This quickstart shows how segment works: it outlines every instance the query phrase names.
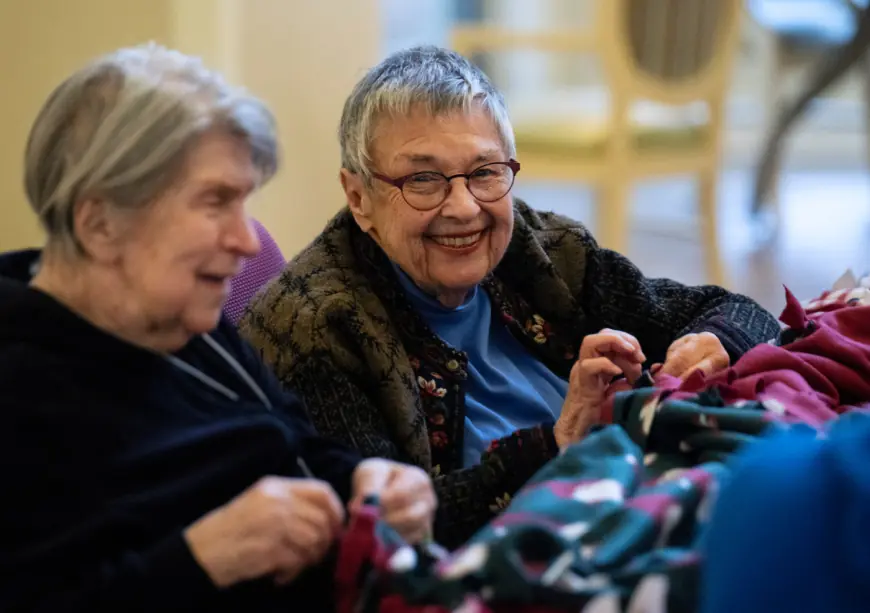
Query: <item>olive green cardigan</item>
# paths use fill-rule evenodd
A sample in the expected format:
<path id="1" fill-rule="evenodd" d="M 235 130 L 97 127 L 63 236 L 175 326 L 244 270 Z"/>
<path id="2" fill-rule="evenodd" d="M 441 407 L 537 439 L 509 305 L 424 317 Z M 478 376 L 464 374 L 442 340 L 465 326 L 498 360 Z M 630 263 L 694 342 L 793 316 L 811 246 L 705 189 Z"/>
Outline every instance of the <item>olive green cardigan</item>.
<path id="1" fill-rule="evenodd" d="M 491 445 L 478 467 L 462 468 L 465 404 L 466 358 L 435 336 L 410 305 L 384 252 L 359 228 L 346 208 L 330 222 L 320 236 L 289 263 L 283 274 L 256 297 L 240 324 L 242 334 L 257 348 L 285 386 L 302 396 L 315 426 L 325 435 L 338 438 L 369 456 L 389 457 L 421 466 L 434 476 L 440 502 L 435 538 L 448 547 L 460 544 L 504 506 L 512 494 L 557 452 L 550 424 L 519 431 Z M 567 377 L 583 337 L 606 327 L 623 330 L 637 336 L 649 361 L 662 361 L 670 342 L 689 332 L 710 331 L 718 335 L 733 360 L 753 346 L 774 338 L 780 329 L 774 317 L 748 298 L 711 286 L 689 287 L 664 279 L 648 279 L 622 255 L 600 248 L 582 224 L 554 214 L 536 212 L 517 199 L 514 233 L 508 249 L 497 269 L 482 282 L 497 317 L 534 355 L 560 376 Z"/>

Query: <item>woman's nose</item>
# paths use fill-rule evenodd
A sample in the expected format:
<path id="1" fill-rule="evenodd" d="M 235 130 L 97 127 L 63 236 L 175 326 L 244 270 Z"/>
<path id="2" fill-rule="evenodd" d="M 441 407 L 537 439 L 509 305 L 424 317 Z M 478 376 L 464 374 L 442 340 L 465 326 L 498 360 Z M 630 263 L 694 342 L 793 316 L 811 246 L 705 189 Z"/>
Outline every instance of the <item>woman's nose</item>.
<path id="1" fill-rule="evenodd" d="M 228 235 L 228 248 L 236 252 L 243 257 L 252 257 L 259 253 L 261 246 L 257 229 L 257 222 L 246 215 L 236 223 Z"/>
<path id="2" fill-rule="evenodd" d="M 474 219 L 480 214 L 481 208 L 477 201 L 469 190 L 466 180 L 460 177 L 452 179 L 450 186 L 450 190 L 442 206 L 441 215 L 459 219 Z"/>

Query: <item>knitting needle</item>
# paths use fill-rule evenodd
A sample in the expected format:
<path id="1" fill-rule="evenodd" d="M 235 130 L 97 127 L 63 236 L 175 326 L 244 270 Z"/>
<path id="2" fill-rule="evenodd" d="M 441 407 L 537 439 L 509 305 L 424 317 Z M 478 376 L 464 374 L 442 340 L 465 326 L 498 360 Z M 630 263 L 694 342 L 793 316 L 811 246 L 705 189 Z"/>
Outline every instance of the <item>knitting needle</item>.
<path id="1" fill-rule="evenodd" d="M 302 457 L 297 457 L 296 461 L 298 466 L 303 474 L 306 478 L 315 479 L 316 477 Z"/>

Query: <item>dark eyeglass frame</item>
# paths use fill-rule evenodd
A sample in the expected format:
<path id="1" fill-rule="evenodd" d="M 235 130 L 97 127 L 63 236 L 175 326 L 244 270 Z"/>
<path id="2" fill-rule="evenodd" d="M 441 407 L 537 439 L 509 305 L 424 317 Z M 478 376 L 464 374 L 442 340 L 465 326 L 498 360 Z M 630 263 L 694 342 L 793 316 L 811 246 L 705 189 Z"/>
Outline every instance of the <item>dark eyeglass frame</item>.
<path id="1" fill-rule="evenodd" d="M 372 177 L 399 189 L 406 203 L 416 210 L 425 211 L 430 211 L 440 207 L 449 196 L 452 189 L 452 180 L 460 177 L 465 179 L 466 187 L 475 198 L 482 202 L 494 202 L 504 197 L 511 191 L 517 174 L 521 168 L 520 162 L 512 158 L 505 162 L 492 162 L 484 164 L 467 173 L 459 173 L 449 176 L 436 171 L 423 171 L 413 173 L 396 178 L 392 178 L 378 173 L 372 173 Z M 410 202 L 404 192 L 403 186 L 410 180 L 420 175 L 435 175 L 443 177 L 446 181 L 447 188 L 442 199 L 436 204 L 426 207 L 416 206 Z M 471 177 L 482 169 L 496 165 L 509 167 L 512 172 L 512 179 L 510 184 L 502 194 L 495 198 L 485 199 L 478 197 L 471 189 L 469 183 Z"/>

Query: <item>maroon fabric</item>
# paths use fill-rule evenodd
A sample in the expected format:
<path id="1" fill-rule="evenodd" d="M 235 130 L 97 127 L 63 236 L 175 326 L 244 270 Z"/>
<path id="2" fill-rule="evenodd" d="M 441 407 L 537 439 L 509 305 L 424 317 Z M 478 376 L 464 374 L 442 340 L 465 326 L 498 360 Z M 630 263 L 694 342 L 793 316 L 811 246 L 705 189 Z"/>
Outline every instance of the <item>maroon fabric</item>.
<path id="1" fill-rule="evenodd" d="M 253 224 L 260 242 L 261 248 L 257 255 L 246 260 L 240 273 L 232 279 L 228 298 L 223 310 L 225 317 L 236 326 L 250 301 L 263 286 L 276 277 L 283 271 L 286 261 L 278 245 L 260 222 L 253 220 Z"/>
<path id="2" fill-rule="evenodd" d="M 728 369 L 710 377 L 695 373 L 684 381 L 665 375 L 655 376 L 655 386 L 673 398 L 689 398 L 714 387 L 726 404 L 758 400 L 785 421 L 819 425 L 846 411 L 863 407 L 870 397 L 870 307 L 841 301 L 818 306 L 809 313 L 786 288 L 786 306 L 780 319 L 797 339 L 782 346 L 763 344 L 752 349 Z M 613 385 L 602 413 L 602 423 L 612 423 L 612 397 L 616 392 L 630 389 L 624 382 Z"/>
<path id="3" fill-rule="evenodd" d="M 435 606 L 411 606 L 399 595 L 389 590 L 389 584 L 380 579 L 389 576 L 389 559 L 396 552 L 398 543 L 390 544 L 379 538 L 378 525 L 379 516 L 377 506 L 369 503 L 353 514 L 340 542 L 335 584 L 337 590 L 336 613 L 357 613 L 361 610 L 382 613 L 450 613 L 447 609 Z M 467 613 L 489 613 L 488 609 L 481 606 L 476 602 L 467 609 Z M 374 573 L 374 581 L 370 583 L 370 573 Z"/>
<path id="4" fill-rule="evenodd" d="M 792 294 L 787 291 L 787 305 L 780 319 L 790 329 L 803 335 L 785 346 L 761 345 L 749 351 L 729 369 L 705 381 L 702 377 L 685 383 L 696 387 L 715 385 L 720 387 L 726 402 L 733 400 L 774 399 L 783 403 L 787 412 L 792 405 L 799 414 L 794 417 L 805 416 L 809 413 L 826 420 L 870 398 L 870 307 L 841 305 L 838 309 L 807 314 Z"/>

